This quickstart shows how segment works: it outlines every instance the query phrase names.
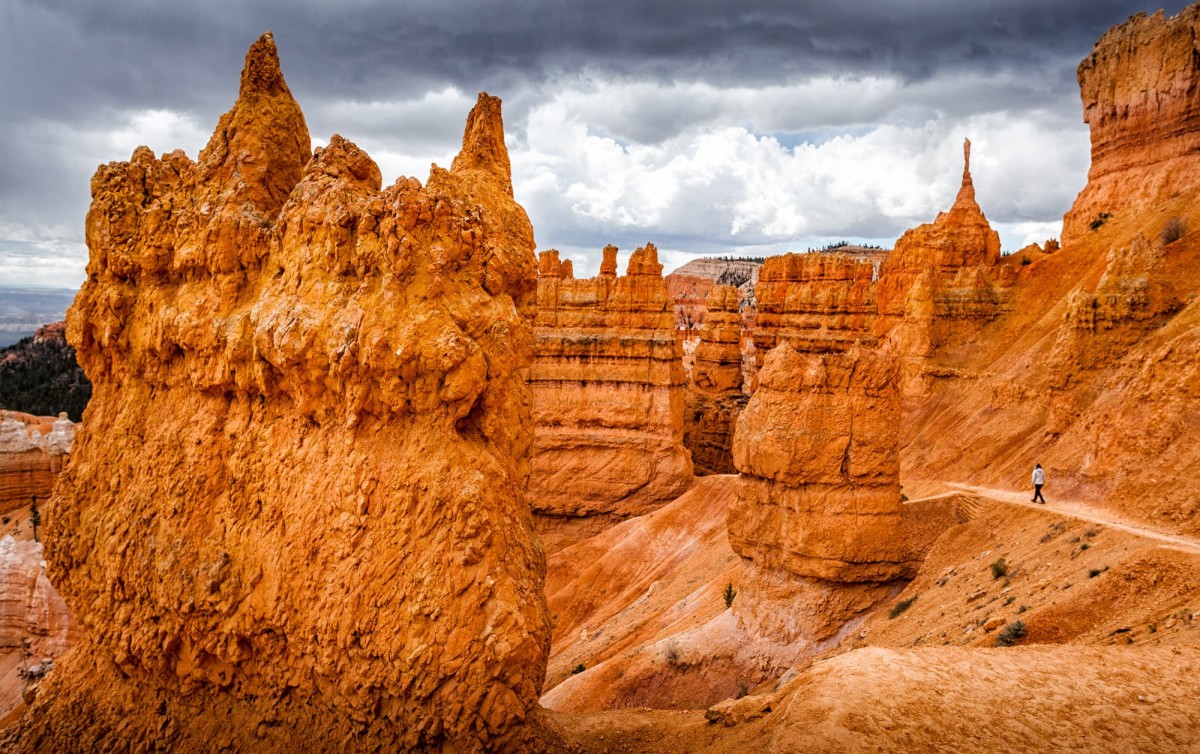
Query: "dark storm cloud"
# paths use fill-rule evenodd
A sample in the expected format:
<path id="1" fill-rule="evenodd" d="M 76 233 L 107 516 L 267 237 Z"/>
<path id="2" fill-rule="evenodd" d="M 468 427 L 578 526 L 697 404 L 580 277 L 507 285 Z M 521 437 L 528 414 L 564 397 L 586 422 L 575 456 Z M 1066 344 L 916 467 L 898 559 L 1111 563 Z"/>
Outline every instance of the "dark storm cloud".
<path id="1" fill-rule="evenodd" d="M 1075 67 L 1099 35 L 1134 12 L 1156 10 L 1156 0 L 863 0 L 859 2 L 784 2 L 776 0 L 537 0 L 516 4 L 492 1 L 268 0 L 253 3 L 222 0 L 0 0 L 0 142 L 11 147 L 0 165 L 0 241 L 73 242 L 79 254 L 89 175 L 99 161 L 129 158 L 129 139 L 150 139 L 132 118 L 153 109 L 183 120 L 166 130 L 158 150 L 185 147 L 193 157 L 217 119 L 232 104 L 245 50 L 263 30 L 274 30 L 286 76 L 318 141 L 338 130 L 373 153 L 412 163 L 452 154 L 473 92 L 487 90 L 504 98 L 509 135 L 519 147 L 531 148 L 525 134 L 529 114 L 570 87 L 573 112 L 593 133 L 612 136 L 622 144 L 663 144 L 681 135 L 740 123 L 755 133 L 778 134 L 785 145 L 886 123 L 919 125 L 930 118 L 999 113 L 1019 118 L 1050 109 L 1079 125 Z M 726 92 L 797 85 L 824 77 L 899 82 L 873 99 L 791 94 L 772 107 L 763 97 L 734 100 Z M 539 218 L 539 231 L 558 226 L 583 246 L 586 232 L 600 233 L 570 206 L 553 206 L 570 214 Z M 736 241 L 704 237 L 699 214 L 689 244 Z M 1045 200 L 1028 212 L 1013 204 L 1012 215 L 1044 213 Z M 0 273 L 16 254 L 0 248 Z M 1168 0 L 1165 10 L 1175 13 L 1185 0 Z M 692 84 L 712 88 L 706 95 L 693 95 Z M 588 103 L 580 100 L 595 85 L 599 94 Z"/>
<path id="2" fill-rule="evenodd" d="M 918 81 L 946 70 L 1012 71 L 1039 80 L 1050 69 L 1057 87 L 1073 87 L 1058 60 L 1077 61 L 1106 28 L 1138 10 L 1154 9 L 1154 0 L 998 0 L 970 2 L 748 2 L 611 0 L 579 2 L 540 0 L 513 5 L 486 0 L 469 2 L 339 3 L 287 0 L 256 3 L 197 1 L 92 2 L 7 0 L 0 12 L 4 29 L 0 57 L 0 79 L 6 108 L 59 117 L 119 102 L 131 106 L 200 109 L 228 99 L 229 79 L 236 76 L 245 47 L 263 30 L 274 29 L 289 78 L 299 93 L 362 99 L 404 97 L 449 84 L 467 91 L 519 89 L 570 72 L 589 71 L 663 80 L 700 79 L 716 84 L 771 82 L 797 76 L 838 73 L 895 75 Z"/>

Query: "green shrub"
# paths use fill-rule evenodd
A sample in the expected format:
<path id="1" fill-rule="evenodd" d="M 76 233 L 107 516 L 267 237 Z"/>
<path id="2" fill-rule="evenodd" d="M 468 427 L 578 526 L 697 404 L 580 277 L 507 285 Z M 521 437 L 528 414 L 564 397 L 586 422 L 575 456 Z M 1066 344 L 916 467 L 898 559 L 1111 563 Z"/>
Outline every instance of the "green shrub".
<path id="1" fill-rule="evenodd" d="M 584 663 L 579 663 L 571 671 L 573 675 L 581 673 L 585 671 L 586 667 Z"/>
<path id="2" fill-rule="evenodd" d="M 1002 647 L 1011 646 L 1016 643 L 1026 635 L 1027 631 L 1025 624 L 1021 621 L 1014 621 L 1006 626 L 997 636 L 995 640 L 995 646 Z"/>
<path id="3" fill-rule="evenodd" d="M 1008 574 L 1008 566 L 1004 557 L 1002 557 L 989 565 L 994 579 L 1000 579 Z"/>
<path id="4" fill-rule="evenodd" d="M 737 590 L 733 588 L 732 584 L 730 581 L 723 592 L 723 596 L 726 608 L 730 608 L 737 595 Z"/>
<path id="5" fill-rule="evenodd" d="M 889 610 L 889 618 L 894 619 L 895 618 L 910 608 L 917 598 L 917 594 L 907 599 L 900 601 Z"/>

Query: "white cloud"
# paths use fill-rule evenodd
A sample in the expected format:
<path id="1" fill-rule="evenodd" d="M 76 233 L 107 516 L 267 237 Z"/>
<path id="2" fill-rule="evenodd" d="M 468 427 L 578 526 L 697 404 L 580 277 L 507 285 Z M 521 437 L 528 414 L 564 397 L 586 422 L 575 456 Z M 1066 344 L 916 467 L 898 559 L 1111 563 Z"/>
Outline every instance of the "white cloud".
<path id="1" fill-rule="evenodd" d="M 885 77 L 830 77 L 763 87 L 718 87 L 703 83 L 661 84 L 587 78 L 566 79 L 538 90 L 521 90 L 505 104 L 516 196 L 528 209 L 541 248 L 558 247 L 582 275 L 595 273 L 603 245 L 616 242 L 626 253 L 650 240 L 657 245 L 668 271 L 699 254 L 765 255 L 847 239 L 889 245 L 906 229 L 931 220 L 951 203 L 960 178 L 962 138 L 970 136 L 974 144 L 972 164 L 978 199 L 1009 250 L 1057 235 L 1061 216 L 1086 180 L 1088 135 L 1074 108 L 1003 113 L 988 103 L 998 89 L 1011 101 L 1015 83 L 966 73 L 910 85 Z M 78 123 L 25 125 L 20 142 L 54 162 L 44 180 L 63 185 L 57 205 L 43 211 L 26 208 L 35 193 L 6 208 L 0 219 L 0 271 L 6 281 L 54 280 L 76 285 L 87 257 L 81 243 L 88 177 L 98 163 L 127 158 L 141 143 L 160 153 L 182 148 L 194 159 L 212 128 L 188 113 L 165 110 L 129 110 Z M 318 144 L 336 131 L 355 141 L 379 163 L 386 185 L 402 174 L 425 179 L 431 161 L 447 167 L 458 148 L 463 122 L 475 98 L 452 87 L 395 102 L 339 100 L 309 106 L 308 121 Z M 24 222 L 18 233 L 1 223 Z"/>
<path id="2" fill-rule="evenodd" d="M 1085 181 L 1088 164 L 1087 128 L 1056 113 L 1033 111 L 1018 116 L 997 112 L 955 118 L 937 111 L 926 121 L 888 123 L 790 147 L 774 136 L 756 132 L 743 125 L 687 129 L 656 144 L 624 143 L 604 133 L 587 119 L 588 107 L 572 108 L 566 102 L 592 102 L 594 91 L 566 92 L 529 112 L 513 150 L 514 184 L 533 221 L 542 248 L 557 245 L 584 248 L 583 239 L 594 239 L 593 258 L 608 240 L 636 238 L 652 241 L 673 254 L 720 253 L 736 248 L 758 254 L 816 246 L 829 239 L 880 239 L 887 246 L 906 229 L 931 220 L 952 203 L 962 172 L 962 138 L 973 139 L 972 171 L 979 202 L 1010 248 L 1057 235 L 1059 219 Z M 626 102 L 617 83 L 605 86 L 611 102 Z M 867 90 L 891 91 L 877 82 L 864 82 Z M 636 102 L 647 85 L 634 84 Z"/>

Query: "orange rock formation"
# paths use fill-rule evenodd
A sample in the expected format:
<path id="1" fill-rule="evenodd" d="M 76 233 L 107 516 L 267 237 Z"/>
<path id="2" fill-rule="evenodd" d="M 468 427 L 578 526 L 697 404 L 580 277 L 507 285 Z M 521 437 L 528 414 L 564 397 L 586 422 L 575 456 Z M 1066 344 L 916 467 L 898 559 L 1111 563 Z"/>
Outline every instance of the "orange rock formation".
<path id="1" fill-rule="evenodd" d="M 715 285 L 731 285 L 739 289 L 742 299 L 753 295 L 762 261 L 754 259 L 727 259 L 704 257 L 686 263 L 665 277 L 668 293 L 675 303 L 676 323 L 677 329 L 693 334 L 705 323 L 707 295 Z"/>
<path id="2" fill-rule="evenodd" d="M 1108 222 L 1117 222 L 1142 212 L 1200 183 L 1200 132 L 1194 126 L 1200 115 L 1200 73 L 1197 69 L 1195 41 L 1200 31 L 1200 7 L 1194 4 L 1169 19 L 1160 11 L 1150 17 L 1141 12 L 1103 35 L 1077 69 L 1085 120 L 1091 129 L 1092 161 L 1086 186 L 1064 217 L 1063 242 L 1067 246 Z"/>
<path id="3" fill-rule="evenodd" d="M 599 277 L 578 280 L 563 274 L 556 250 L 541 252 L 538 288 L 537 356 L 529 375 L 533 396 L 534 442 L 529 499 L 551 551 L 593 529 L 633 515 L 641 515 L 678 496 L 692 481 L 692 460 L 682 441 L 684 400 L 680 344 L 675 335 L 671 301 L 665 289 L 654 245 L 648 244 L 631 255 L 626 276 L 616 276 L 616 247 L 606 247 Z"/>
<path id="4" fill-rule="evenodd" d="M 877 313 L 874 288 L 887 253 L 860 255 L 818 252 L 770 257 L 764 262 L 756 290 L 757 308 L 754 336 L 755 347 L 760 366 L 769 351 L 781 342 L 788 342 L 794 349 L 804 352 L 842 352 L 858 341 L 874 345 Z"/>
<path id="5" fill-rule="evenodd" d="M 64 414 L 58 418 L 36 417 L 17 412 L 0 411 L 0 514 L 30 506 L 33 497 L 42 502 L 49 498 L 56 474 L 61 470 L 64 458 L 69 453 L 74 436 L 75 426 Z"/>
<path id="6" fill-rule="evenodd" d="M 48 572 L 87 633 L 83 643 L 58 665 L 5 745 L 11 751 L 105 749 L 131 742 L 160 750 L 345 751 L 450 746 L 466 751 L 515 745 L 541 689 L 550 627 L 543 594 L 544 560 L 523 499 L 531 425 L 523 370 L 532 357 L 532 328 L 522 311 L 534 303 L 533 229 L 512 194 L 498 100 L 483 94 L 467 120 L 462 150 L 449 171 L 434 166 L 426 186 L 405 177 L 381 192 L 379 169 L 365 153 L 338 135 L 313 155 L 303 116 L 281 74 L 270 34 L 249 48 L 238 98 L 195 163 L 178 151 L 158 159 L 147 149 L 97 170 L 87 226 L 89 277 L 69 314 L 69 336 L 95 389 L 83 431 L 46 514 Z"/>
<path id="7" fill-rule="evenodd" d="M 732 460 L 732 441 L 738 415 L 748 399 L 743 390 L 742 326 L 739 311 L 740 291 L 733 286 L 717 285 L 710 290 L 706 302 L 707 315 L 696 348 L 692 379 L 687 395 L 684 442 L 691 453 L 697 473 L 735 473 Z"/>
<path id="8" fill-rule="evenodd" d="M 917 562 L 904 535 L 899 485 L 899 402 L 895 359 L 857 346 L 844 353 L 802 354 L 785 341 L 771 351 L 760 374 L 760 385 L 739 419 L 734 444 L 734 459 L 740 473 L 737 498 L 728 515 L 730 545 L 744 559 L 740 582 L 743 595 L 734 609 L 755 635 L 771 635 L 788 644 L 800 637 L 819 640 L 887 595 L 888 583 L 914 574 Z"/>

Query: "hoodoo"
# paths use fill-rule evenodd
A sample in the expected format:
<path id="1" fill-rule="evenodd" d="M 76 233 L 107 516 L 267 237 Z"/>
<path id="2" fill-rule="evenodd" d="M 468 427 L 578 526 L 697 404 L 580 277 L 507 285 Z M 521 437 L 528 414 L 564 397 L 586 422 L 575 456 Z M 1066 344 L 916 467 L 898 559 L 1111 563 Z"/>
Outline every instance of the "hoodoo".
<path id="1" fill-rule="evenodd" d="M 1077 72 L 1085 122 L 1089 125 L 1091 138 L 1091 164 L 1087 184 L 1064 217 L 1062 240 L 1068 246 L 1110 222 L 1129 218 L 1200 184 L 1200 132 L 1194 125 L 1200 114 L 1200 72 L 1196 60 L 1196 40 L 1200 30 L 1200 6 L 1192 4 L 1173 17 L 1165 17 L 1161 10 L 1152 16 L 1140 13 L 1112 29 L 1097 41 L 1092 52 L 1080 64 Z"/>
<path id="2" fill-rule="evenodd" d="M 480 94 L 451 171 L 434 167 L 425 187 L 408 177 L 381 191 L 379 168 L 362 150 L 338 135 L 313 155 L 303 116 L 283 79 L 269 33 L 249 48 L 238 98 L 195 163 L 178 151 L 158 159 L 147 149 L 96 171 L 87 223 L 88 279 L 69 314 L 69 337 L 95 390 L 83 428 L 45 516 L 49 574 L 81 624 L 85 639 L 55 670 L 3 747 L 10 751 L 107 750 L 134 742 L 155 750 L 346 751 L 452 746 L 461 752 L 516 745 L 540 692 L 548 650 L 549 620 L 543 594 L 544 560 L 522 498 L 532 437 L 524 370 L 532 356 L 532 327 L 521 311 L 533 303 L 535 281 L 532 227 L 512 195 L 498 99 Z"/>
<path id="3" fill-rule="evenodd" d="M 673 308 L 653 243 L 632 253 L 626 276 L 617 276 L 616 247 L 606 247 L 598 277 L 577 280 L 564 272 L 556 250 L 541 252 L 538 287 L 537 356 L 530 373 L 535 427 L 529 499 L 548 547 L 552 551 L 626 518 L 648 512 L 677 497 L 692 483 L 692 460 L 683 442 L 684 381 L 681 346 L 675 335 Z"/>
<path id="4" fill-rule="evenodd" d="M 742 558 L 742 595 L 734 609 L 756 636 L 770 636 L 782 643 L 822 640 L 887 595 L 889 582 L 914 575 L 918 564 L 904 535 L 899 485 L 899 401 L 895 358 L 856 346 L 843 353 L 802 354 L 785 342 L 771 351 L 760 374 L 760 386 L 739 418 L 733 456 L 739 472 L 737 498 L 728 515 L 730 545 Z"/>

